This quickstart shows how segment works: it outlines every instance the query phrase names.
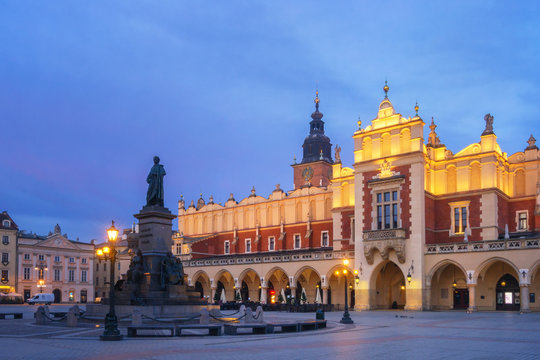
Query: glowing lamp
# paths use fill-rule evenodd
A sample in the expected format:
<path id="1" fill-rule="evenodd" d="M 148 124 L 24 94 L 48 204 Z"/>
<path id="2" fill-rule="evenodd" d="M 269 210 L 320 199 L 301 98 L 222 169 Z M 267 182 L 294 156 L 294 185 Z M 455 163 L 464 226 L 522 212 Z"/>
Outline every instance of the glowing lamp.
<path id="1" fill-rule="evenodd" d="M 354 275 L 358 275 L 358 270 L 354 270 Z"/>
<path id="2" fill-rule="evenodd" d="M 407 280 L 410 285 L 410 283 L 412 279 L 412 275 L 411 277 L 410 270 L 407 275 Z"/>
<path id="3" fill-rule="evenodd" d="M 118 231 L 115 227 L 114 225 L 114 221 L 112 221 L 112 225 L 111 226 L 107 231 L 109 241 L 112 242 L 116 241 L 118 236 Z"/>
<path id="4" fill-rule="evenodd" d="M 347 274 L 348 273 L 347 269 L 344 269 L 343 272 L 343 274 Z"/>
<path id="5" fill-rule="evenodd" d="M 359 284 L 360 279 L 358 278 L 355 279 L 356 284 Z"/>
<path id="6" fill-rule="evenodd" d="M 452 284 L 452 285 L 455 289 L 457 286 L 457 284 L 455 280 Z"/>
<path id="7" fill-rule="evenodd" d="M 337 269 L 335 272 L 336 275 L 339 275 L 339 271 Z"/>
<path id="8" fill-rule="evenodd" d="M 343 262 L 343 264 L 347 266 L 348 264 L 349 266 L 349 260 L 348 259 L 344 259 Z"/>
<path id="9" fill-rule="evenodd" d="M 99 256 L 103 256 L 103 250 L 101 249 L 97 249 L 96 253 L 98 257 Z"/>
<path id="10" fill-rule="evenodd" d="M 405 290 L 405 285 L 401 285 L 400 289 L 401 287 L 401 290 Z"/>
<path id="11" fill-rule="evenodd" d="M 105 254 L 109 254 L 110 252 L 110 248 L 108 247 L 103 247 L 103 253 Z"/>
<path id="12" fill-rule="evenodd" d="M 505 287 L 506 286 L 506 282 L 504 281 L 502 281 L 501 284 L 501 286 Z"/>

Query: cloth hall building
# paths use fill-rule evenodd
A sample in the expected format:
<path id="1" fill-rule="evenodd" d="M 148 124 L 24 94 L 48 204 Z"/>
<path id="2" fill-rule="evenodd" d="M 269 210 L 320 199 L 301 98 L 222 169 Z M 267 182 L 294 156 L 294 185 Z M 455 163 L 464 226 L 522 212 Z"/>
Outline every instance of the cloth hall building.
<path id="1" fill-rule="evenodd" d="M 232 300 L 239 299 L 266 302 L 282 301 L 275 294 L 329 304 L 344 304 L 344 288 L 349 287 L 349 302 L 358 310 L 397 308 L 412 310 L 448 309 L 540 311 L 540 152 L 531 134 L 524 150 L 509 156 L 498 146 L 492 115 L 484 116 L 485 129 L 475 142 L 455 154 L 440 141 L 432 118 L 428 137 L 424 138 L 424 120 L 417 114 L 407 118 L 396 111 L 388 97 L 389 87 L 384 85 L 385 97 L 379 105 L 376 117 L 364 128 L 360 122 L 354 135 L 354 162 L 350 168 L 342 165 L 338 146 L 332 159 L 330 140 L 325 134 L 317 95 L 309 133 L 304 142 L 302 162 L 293 165 L 294 189 L 285 193 L 278 184 L 267 198 L 255 192 L 238 202 L 233 196 L 223 205 L 201 199 L 186 208 L 183 198 L 179 202 L 179 233 L 174 238 L 173 252 L 183 259 L 189 282 L 208 298 Z M 344 265 L 343 259 L 350 259 L 349 265 Z"/>

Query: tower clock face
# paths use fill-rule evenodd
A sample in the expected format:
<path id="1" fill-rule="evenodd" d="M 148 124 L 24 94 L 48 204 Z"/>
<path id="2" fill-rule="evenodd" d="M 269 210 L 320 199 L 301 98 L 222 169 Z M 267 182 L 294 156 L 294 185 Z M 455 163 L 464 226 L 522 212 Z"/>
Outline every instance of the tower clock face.
<path id="1" fill-rule="evenodd" d="M 302 177 L 306 180 L 304 181 L 308 181 L 312 179 L 314 172 L 312 168 L 312 167 L 309 166 L 305 168 L 304 169 L 302 173 Z"/>

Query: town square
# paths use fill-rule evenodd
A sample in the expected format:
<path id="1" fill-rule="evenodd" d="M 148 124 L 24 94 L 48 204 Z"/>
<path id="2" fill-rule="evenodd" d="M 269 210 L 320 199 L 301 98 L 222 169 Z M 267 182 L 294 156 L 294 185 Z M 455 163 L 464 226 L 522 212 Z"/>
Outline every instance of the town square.
<path id="1" fill-rule="evenodd" d="M 0 139 L 4 145 L 0 195 L 0 342 L 7 358 L 71 359 L 270 358 L 535 359 L 540 357 L 540 205 L 539 93 L 540 5 L 485 1 L 442 4 L 415 2 L 274 3 L 254 2 L 204 3 L 157 1 L 68 2 L 6 1 L 0 5 L 3 49 L 0 53 Z"/>

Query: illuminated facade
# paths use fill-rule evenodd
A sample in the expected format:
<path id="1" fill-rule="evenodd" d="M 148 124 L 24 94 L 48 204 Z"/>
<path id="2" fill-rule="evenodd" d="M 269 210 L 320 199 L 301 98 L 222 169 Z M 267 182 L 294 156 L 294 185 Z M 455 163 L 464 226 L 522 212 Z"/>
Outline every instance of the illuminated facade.
<path id="1" fill-rule="evenodd" d="M 471 311 L 503 309 L 528 311 L 539 310 L 540 280 L 539 276 L 540 254 L 539 242 L 540 154 L 532 134 L 524 151 L 509 156 L 500 149 L 493 128 L 493 118 L 489 113 L 485 117 L 486 126 L 479 141 L 454 154 L 441 143 L 435 131 L 436 126 L 432 119 L 428 141 L 424 143 L 423 133 L 424 121 L 417 115 L 406 118 L 397 113 L 386 95 L 379 107 L 377 116 L 370 125 L 354 133 L 354 198 L 350 189 L 352 169 L 342 168 L 340 164 L 334 165 L 334 206 L 343 206 L 343 201 L 354 202 L 354 213 L 356 245 L 355 267 L 359 269 L 360 280 L 356 288 L 356 309 L 398 308 L 413 309 L 440 309 L 467 308 Z"/>
<path id="2" fill-rule="evenodd" d="M 485 128 L 477 142 L 454 154 L 440 141 L 432 118 L 428 137 L 424 138 L 424 121 L 418 114 L 418 105 L 414 116 L 405 117 L 396 112 L 388 97 L 389 87 L 384 85 L 385 95 L 370 125 L 363 127 L 360 121 L 354 135 L 354 164 L 350 167 L 343 166 L 340 159 L 340 147 L 336 148 L 334 161 L 330 156 L 330 141 L 325 135 L 317 96 L 308 138 L 304 141 L 304 161 L 294 165 L 294 190 L 286 193 L 277 186 L 268 198 L 252 194 L 238 203 L 232 197 L 223 205 L 201 200 L 186 209 L 182 199 L 179 203 L 179 229 L 183 236 L 176 236 L 173 251 L 184 259 L 190 282 L 211 298 L 224 287 L 227 300 L 235 299 L 235 289 L 239 289 L 243 299 L 267 301 L 270 286 L 279 293 L 283 287 L 304 288 L 313 303 L 319 287 L 324 290 L 323 303 L 343 303 L 341 280 L 332 276 L 344 258 L 355 259 L 350 269 L 358 272 L 352 293 L 351 302 L 357 310 L 392 308 L 415 310 L 464 308 L 470 310 L 540 310 L 540 158 L 540 153 L 531 134 L 524 151 L 509 156 L 499 148 L 491 114 L 484 116 Z M 327 234 L 327 246 L 322 245 L 323 232 Z M 295 245 L 299 235 L 300 245 Z"/>
<path id="3" fill-rule="evenodd" d="M 17 241 L 18 245 L 17 256 L 18 277 L 17 282 L 17 292 L 23 295 L 25 300 L 37 293 L 54 293 L 56 302 L 72 303 L 79 303 L 93 302 L 94 298 L 93 272 L 94 266 L 94 244 L 81 242 L 68 239 L 67 235 L 62 235 L 60 227 L 56 225 L 54 231 L 47 236 L 41 236 L 24 232 L 19 232 Z"/>
<path id="4" fill-rule="evenodd" d="M 184 260 L 184 268 L 188 276 L 188 282 L 210 300 L 221 299 L 223 291 L 227 302 L 239 298 L 267 303 L 296 299 L 300 302 L 305 292 L 305 300 L 310 303 L 321 302 L 343 303 L 344 293 L 344 280 L 334 275 L 335 270 L 343 267 L 341 259 L 354 257 L 354 248 L 344 243 L 335 251 L 335 228 L 332 224 L 332 192 L 329 187 L 333 163 L 330 140 L 324 133 L 323 115 L 319 110 L 319 96 L 315 100 L 316 111 L 311 115 L 310 132 L 304 141 L 302 162 L 293 164 L 294 189 L 286 192 L 279 185 L 266 197 L 258 195 L 253 187 L 249 196 L 237 202 L 232 194 L 224 204 L 215 204 L 211 196 L 207 204 L 202 198 L 186 208 L 183 199 L 179 201 L 179 235 L 173 239 L 173 252 Z M 337 229 L 340 239 L 342 231 Z M 350 276 L 351 291 L 353 281 Z"/>

